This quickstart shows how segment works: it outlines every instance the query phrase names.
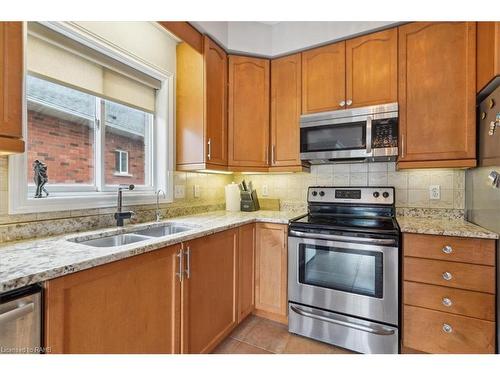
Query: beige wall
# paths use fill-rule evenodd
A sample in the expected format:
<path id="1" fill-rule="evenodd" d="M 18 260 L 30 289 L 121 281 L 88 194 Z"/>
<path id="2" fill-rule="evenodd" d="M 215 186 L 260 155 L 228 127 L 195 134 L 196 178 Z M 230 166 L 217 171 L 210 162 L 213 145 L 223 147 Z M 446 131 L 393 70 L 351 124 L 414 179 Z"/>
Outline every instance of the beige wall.
<path id="1" fill-rule="evenodd" d="M 311 173 L 283 174 L 265 174 L 245 175 L 241 174 L 235 175 L 235 181 L 239 183 L 242 179 L 251 180 L 258 191 L 259 196 L 263 196 L 264 185 L 267 185 L 269 193 L 268 198 L 277 198 L 285 202 L 306 202 L 307 187 L 315 185 L 352 186 L 394 186 L 396 190 L 396 207 L 464 209 L 465 172 L 463 170 L 443 169 L 400 171 L 395 171 L 395 163 L 372 163 L 370 164 L 347 164 L 312 166 Z M 429 185 L 441 185 L 441 200 L 429 200 Z"/>

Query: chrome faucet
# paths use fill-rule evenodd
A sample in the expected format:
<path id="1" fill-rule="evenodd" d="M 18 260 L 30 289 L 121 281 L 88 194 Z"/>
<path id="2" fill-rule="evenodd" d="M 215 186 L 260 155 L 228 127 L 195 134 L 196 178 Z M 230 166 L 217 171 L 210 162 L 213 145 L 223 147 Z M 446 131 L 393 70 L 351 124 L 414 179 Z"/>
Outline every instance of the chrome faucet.
<path id="1" fill-rule="evenodd" d="M 128 211 L 122 212 L 122 199 L 123 201 L 122 192 L 124 190 L 134 190 L 135 186 L 132 184 L 128 185 L 119 185 L 118 190 L 117 211 L 114 216 L 116 220 L 117 224 L 117 226 L 121 226 L 120 227 L 124 225 L 124 219 L 130 219 L 134 213 L 133 211 Z"/>
<path id="2" fill-rule="evenodd" d="M 156 192 L 156 221 L 159 222 L 162 218 L 161 213 L 160 215 L 159 200 L 160 195 L 161 193 L 164 199 L 166 198 L 166 194 L 165 193 L 162 189 L 158 189 Z"/>

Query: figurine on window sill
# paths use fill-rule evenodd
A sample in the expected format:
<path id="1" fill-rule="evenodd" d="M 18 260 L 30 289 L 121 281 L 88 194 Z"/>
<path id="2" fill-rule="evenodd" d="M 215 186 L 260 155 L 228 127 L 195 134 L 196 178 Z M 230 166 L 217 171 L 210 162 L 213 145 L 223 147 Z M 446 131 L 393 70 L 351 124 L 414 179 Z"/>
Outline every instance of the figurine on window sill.
<path id="1" fill-rule="evenodd" d="M 34 198 L 43 198 L 43 193 L 46 193 L 45 197 L 49 196 L 49 192 L 47 190 L 44 186 L 48 182 L 47 165 L 41 161 L 37 160 L 33 161 L 34 181 L 36 186 L 36 190 Z"/>

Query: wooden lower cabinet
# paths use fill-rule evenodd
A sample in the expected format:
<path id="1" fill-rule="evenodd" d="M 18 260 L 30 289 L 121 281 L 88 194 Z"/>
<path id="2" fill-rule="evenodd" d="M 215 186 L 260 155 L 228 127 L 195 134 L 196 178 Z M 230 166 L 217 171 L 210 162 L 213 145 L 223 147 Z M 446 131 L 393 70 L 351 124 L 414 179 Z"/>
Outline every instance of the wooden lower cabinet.
<path id="1" fill-rule="evenodd" d="M 253 312 L 255 304 L 255 245 L 256 231 L 255 224 L 249 224 L 243 226 L 238 229 L 239 233 L 239 262 L 238 283 L 239 287 L 238 302 L 238 323 L 245 319 L 249 315 Z"/>
<path id="2" fill-rule="evenodd" d="M 493 322 L 440 312 L 423 308 L 405 305 L 404 309 L 405 323 L 403 329 L 403 345 L 417 350 L 429 353 L 456 354 L 481 354 L 479 353 L 491 354 L 495 353 L 495 323 Z"/>
<path id="3" fill-rule="evenodd" d="M 495 241 L 491 240 L 405 233 L 403 237 L 403 320 L 402 352 L 407 353 L 421 352 L 430 353 L 495 353 L 495 336 L 496 332 L 495 321 Z"/>
<path id="4" fill-rule="evenodd" d="M 46 282 L 45 295 L 45 346 L 53 353 L 89 354 L 128 353 L 179 353 L 180 303 L 181 282 L 176 275 L 180 245 L 176 245 L 167 248 L 100 266 L 51 280 Z"/>
<path id="5" fill-rule="evenodd" d="M 238 285 L 237 281 L 238 259 L 238 229 L 232 229 L 184 243 L 185 257 L 188 271 L 182 283 L 182 298 L 181 353 L 209 353 L 237 326 L 237 303 Z"/>
<path id="6" fill-rule="evenodd" d="M 255 314 L 270 319 L 287 324 L 287 225 L 275 224 L 256 223 L 256 248 L 255 271 Z"/>

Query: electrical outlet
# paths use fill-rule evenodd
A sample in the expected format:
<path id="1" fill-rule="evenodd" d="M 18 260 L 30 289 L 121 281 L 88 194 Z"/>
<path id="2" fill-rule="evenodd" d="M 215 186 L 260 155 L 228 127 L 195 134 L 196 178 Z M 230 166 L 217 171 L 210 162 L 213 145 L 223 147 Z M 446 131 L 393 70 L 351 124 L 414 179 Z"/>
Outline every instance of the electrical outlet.
<path id="1" fill-rule="evenodd" d="M 195 198 L 201 197 L 200 196 L 201 192 L 200 189 L 200 185 L 194 185 L 193 188 L 193 194 Z"/>
<path id="2" fill-rule="evenodd" d="M 440 185 L 430 185 L 429 188 L 429 198 L 432 200 L 439 200 L 440 198 Z"/>
<path id="3" fill-rule="evenodd" d="M 269 194 L 269 188 L 267 184 L 263 184 L 262 187 L 262 196 L 268 196 Z"/>
<path id="4" fill-rule="evenodd" d="M 174 197 L 177 199 L 180 199 L 185 198 L 185 186 L 183 185 L 175 185 L 174 193 Z"/>

